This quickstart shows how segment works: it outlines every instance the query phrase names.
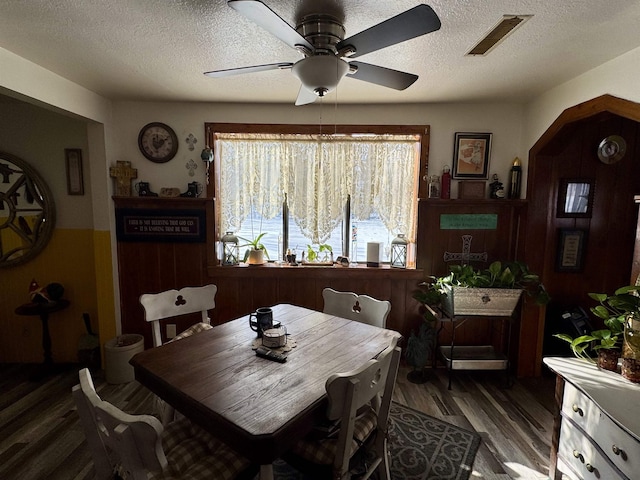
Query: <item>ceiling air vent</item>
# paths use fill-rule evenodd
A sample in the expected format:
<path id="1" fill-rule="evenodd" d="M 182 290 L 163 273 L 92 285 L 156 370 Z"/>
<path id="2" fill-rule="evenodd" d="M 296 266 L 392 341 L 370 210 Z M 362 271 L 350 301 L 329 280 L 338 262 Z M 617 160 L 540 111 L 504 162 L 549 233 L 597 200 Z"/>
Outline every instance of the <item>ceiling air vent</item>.
<path id="1" fill-rule="evenodd" d="M 490 30 L 488 34 L 477 43 L 467 54 L 474 56 L 487 54 L 517 28 L 533 16 L 531 15 L 504 15 L 502 20 L 494 27 Z"/>

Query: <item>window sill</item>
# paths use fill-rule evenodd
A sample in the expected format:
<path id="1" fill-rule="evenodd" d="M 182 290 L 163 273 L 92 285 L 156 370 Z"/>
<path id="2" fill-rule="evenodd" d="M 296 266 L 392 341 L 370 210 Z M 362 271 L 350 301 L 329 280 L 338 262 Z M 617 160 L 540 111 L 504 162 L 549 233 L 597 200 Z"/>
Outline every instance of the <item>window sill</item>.
<path id="1" fill-rule="evenodd" d="M 301 272 L 306 276 L 350 276 L 381 275 L 389 277 L 400 277 L 423 278 L 423 269 L 409 268 L 404 269 L 392 267 L 388 265 L 382 265 L 379 267 L 368 267 L 363 263 L 354 266 L 344 267 L 336 264 L 332 266 L 320 265 L 316 266 L 308 265 L 302 265 L 294 266 L 286 264 L 276 264 L 272 262 L 262 265 L 250 266 L 246 264 L 242 264 L 234 266 L 225 266 L 217 265 L 208 267 L 208 272 L 210 276 L 236 276 L 240 277 L 249 276 L 259 276 L 286 275 L 295 274 L 295 272 Z"/>

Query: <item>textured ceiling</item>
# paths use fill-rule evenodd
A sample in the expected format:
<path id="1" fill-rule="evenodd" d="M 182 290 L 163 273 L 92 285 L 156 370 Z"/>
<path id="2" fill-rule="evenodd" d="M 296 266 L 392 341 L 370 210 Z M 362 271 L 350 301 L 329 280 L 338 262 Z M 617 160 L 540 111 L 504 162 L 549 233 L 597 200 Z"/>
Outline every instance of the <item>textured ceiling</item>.
<path id="1" fill-rule="evenodd" d="M 289 71 L 271 71 L 219 79 L 204 77 L 205 71 L 280 62 L 294 62 L 302 58 L 298 53 L 227 6 L 224 0 L 7 0 L 0 2 L 0 46 L 110 99 L 224 102 L 267 102 L 294 103 L 300 83 Z M 428 3 L 440 17 L 443 26 L 439 31 L 363 56 L 357 60 L 420 75 L 418 81 L 405 91 L 398 91 L 348 78 L 343 79 L 337 90 L 338 103 L 385 103 L 483 101 L 524 101 L 640 45 L 640 0 L 434 0 Z M 343 0 L 263 0 L 267 5 L 293 26 L 303 14 L 323 12 L 343 18 L 347 37 L 418 5 L 416 0 Z M 464 54 L 505 15 L 526 14 L 534 16 L 485 57 L 469 57 Z"/>

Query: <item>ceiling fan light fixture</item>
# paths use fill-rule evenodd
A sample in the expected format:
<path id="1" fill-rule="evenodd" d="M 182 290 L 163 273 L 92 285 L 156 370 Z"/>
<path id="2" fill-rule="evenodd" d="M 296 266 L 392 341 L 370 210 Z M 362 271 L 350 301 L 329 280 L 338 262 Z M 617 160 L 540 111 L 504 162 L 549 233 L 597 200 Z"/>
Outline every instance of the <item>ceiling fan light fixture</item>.
<path id="1" fill-rule="evenodd" d="M 301 59 L 293 65 L 292 72 L 301 82 L 305 88 L 319 96 L 323 96 L 336 88 L 341 79 L 345 76 L 349 69 L 349 64 L 345 61 L 333 55 L 319 55 Z"/>

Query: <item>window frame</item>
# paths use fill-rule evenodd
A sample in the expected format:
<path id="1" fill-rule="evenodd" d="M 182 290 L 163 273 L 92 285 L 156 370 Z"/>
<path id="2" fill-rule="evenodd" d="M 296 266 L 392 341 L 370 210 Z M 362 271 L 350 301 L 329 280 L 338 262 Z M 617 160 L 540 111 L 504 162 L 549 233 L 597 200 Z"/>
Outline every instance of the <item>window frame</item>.
<path id="1" fill-rule="evenodd" d="M 234 123 L 215 123 L 205 122 L 205 129 L 206 144 L 213 148 L 217 133 L 228 133 L 299 134 L 316 135 L 321 133 L 329 135 L 334 134 L 388 134 L 415 135 L 419 137 L 420 151 L 417 201 L 428 197 L 428 182 L 426 181 L 428 169 L 430 133 L 430 126 L 426 125 L 340 125 L 326 126 L 324 132 L 321 126 L 313 124 L 296 125 L 292 124 L 256 124 Z M 214 158 L 213 162 L 209 165 L 208 182 L 206 189 L 207 197 L 214 200 L 213 214 L 211 231 L 213 235 L 208 250 L 208 264 L 216 267 L 217 259 L 215 244 L 217 240 L 223 234 L 219 231 L 219 206 L 216 201 L 216 193 L 219 189 L 218 159 Z M 416 232 L 419 228 L 419 217 L 416 226 Z"/>

